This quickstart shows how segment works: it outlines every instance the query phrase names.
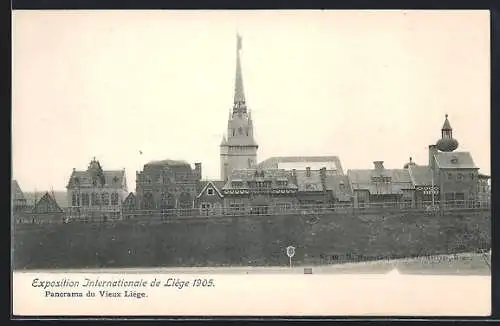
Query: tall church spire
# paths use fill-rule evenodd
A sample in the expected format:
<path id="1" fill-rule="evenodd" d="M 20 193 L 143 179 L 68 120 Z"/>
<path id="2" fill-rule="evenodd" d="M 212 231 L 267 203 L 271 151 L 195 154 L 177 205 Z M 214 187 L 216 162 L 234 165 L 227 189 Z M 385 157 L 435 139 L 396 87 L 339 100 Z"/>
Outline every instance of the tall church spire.
<path id="1" fill-rule="evenodd" d="M 236 64 L 235 87 L 234 100 L 233 113 L 246 113 L 247 109 L 246 107 L 243 83 L 243 80 L 241 68 L 240 52 L 242 49 L 242 40 L 241 36 L 237 33 L 237 51 L 236 55 L 237 59 Z"/>

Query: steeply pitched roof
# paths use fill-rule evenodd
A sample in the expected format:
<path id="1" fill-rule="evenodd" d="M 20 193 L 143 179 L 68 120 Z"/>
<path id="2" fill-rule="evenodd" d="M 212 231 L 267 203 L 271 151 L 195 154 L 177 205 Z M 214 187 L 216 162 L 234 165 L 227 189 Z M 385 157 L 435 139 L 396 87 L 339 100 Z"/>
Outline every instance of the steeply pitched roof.
<path id="1" fill-rule="evenodd" d="M 429 166 L 425 166 L 411 165 L 413 166 L 409 166 L 408 170 L 412 181 L 414 185 L 418 186 L 423 185 L 432 185 L 432 171 Z"/>
<path id="2" fill-rule="evenodd" d="M 445 120 L 442 128 L 443 132 L 445 130 L 452 130 L 451 124 L 450 123 L 448 119 L 448 114 L 445 115 Z"/>
<path id="3" fill-rule="evenodd" d="M 217 193 L 222 199 L 223 195 L 220 190 L 220 189 L 216 183 L 212 181 L 206 181 L 205 184 L 199 193 L 198 192 L 197 198 L 200 198 L 205 192 L 210 185 Z M 219 184 L 220 186 L 220 183 Z"/>
<path id="4" fill-rule="evenodd" d="M 298 191 L 302 192 L 311 191 L 323 191 L 323 185 L 321 180 L 320 171 L 318 170 L 310 170 L 309 176 L 307 175 L 307 171 L 303 170 L 296 170 L 295 172 L 296 176 Z"/>
<path id="5" fill-rule="evenodd" d="M 50 192 L 46 192 L 35 205 L 33 208 L 33 212 L 36 213 L 62 213 L 63 211 L 56 201 L 49 193 Z"/>
<path id="6" fill-rule="evenodd" d="M 44 193 L 48 192 L 55 200 L 60 207 L 63 208 L 67 208 L 68 206 L 67 192 L 65 191 L 50 191 L 46 190 L 44 191 L 31 192 L 27 192 L 26 191 L 25 196 L 27 203 L 28 206 L 33 206 L 36 204 L 35 201 L 38 202 L 41 197 L 42 197 Z"/>
<path id="7" fill-rule="evenodd" d="M 348 170 L 347 174 L 348 174 L 353 190 L 367 190 L 372 194 L 399 194 L 405 189 L 412 189 L 413 185 L 408 170 L 404 169 L 384 169 L 380 171 L 360 169 L 358 170 Z M 382 184 L 372 182 L 372 177 L 379 177 L 382 176 L 391 177 L 391 182 L 387 184 Z"/>
<path id="8" fill-rule="evenodd" d="M 468 152 L 437 152 L 435 155 L 436 162 L 438 167 L 446 169 L 449 168 L 453 169 L 457 168 L 466 169 L 475 169 L 477 168 L 474 162 L 470 153 Z"/>
<path id="9" fill-rule="evenodd" d="M 336 176 L 327 176 L 325 181 L 327 190 L 331 190 L 333 194 L 338 200 L 343 201 L 349 201 L 353 194 L 349 178 L 345 175 L 340 175 Z"/>
<path id="10" fill-rule="evenodd" d="M 110 171 L 103 171 L 104 177 L 105 182 L 104 187 L 109 188 L 113 188 L 118 189 L 122 188 L 123 183 L 126 183 L 126 176 L 124 170 L 112 170 Z M 68 183 L 68 188 L 81 187 L 93 187 L 91 174 L 87 171 L 73 171 L 73 172 Z"/>
<path id="11" fill-rule="evenodd" d="M 11 185 L 12 200 L 18 201 L 19 200 L 24 200 L 26 199 L 17 181 L 16 180 L 12 180 Z"/>
<path id="12" fill-rule="evenodd" d="M 132 192 L 130 192 L 124 200 L 124 202 L 129 201 L 135 201 L 136 197 L 134 193 Z"/>

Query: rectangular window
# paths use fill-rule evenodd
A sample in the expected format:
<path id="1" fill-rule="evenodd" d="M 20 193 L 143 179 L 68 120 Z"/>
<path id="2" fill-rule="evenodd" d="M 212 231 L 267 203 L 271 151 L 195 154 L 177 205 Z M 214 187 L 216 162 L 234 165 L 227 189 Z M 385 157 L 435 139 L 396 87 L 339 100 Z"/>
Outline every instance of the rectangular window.
<path id="1" fill-rule="evenodd" d="M 213 188 L 209 188 L 207 191 L 207 194 L 210 195 L 214 195 L 214 189 Z"/>

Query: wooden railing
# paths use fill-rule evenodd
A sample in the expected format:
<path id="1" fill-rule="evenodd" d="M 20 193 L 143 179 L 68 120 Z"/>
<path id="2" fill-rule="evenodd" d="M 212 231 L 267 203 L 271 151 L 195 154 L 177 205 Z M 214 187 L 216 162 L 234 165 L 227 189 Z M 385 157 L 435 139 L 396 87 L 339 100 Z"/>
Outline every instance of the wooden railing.
<path id="1" fill-rule="evenodd" d="M 117 221 L 162 222 L 173 220 L 191 220 L 212 218 L 212 219 L 244 216 L 287 216 L 291 215 L 318 216 L 329 214 L 349 214 L 354 215 L 417 212 L 426 215 L 437 215 L 447 212 L 487 211 L 491 209 L 490 201 L 449 201 L 441 203 L 437 201 L 433 206 L 431 202 L 421 202 L 416 205 L 405 202 L 395 202 L 367 203 L 356 205 L 348 203 L 329 205 L 301 205 L 285 207 L 281 206 L 254 206 L 241 209 L 222 208 L 224 207 L 206 209 L 198 208 L 182 209 L 126 210 L 112 214 L 108 212 L 94 212 L 90 214 L 77 214 L 69 212 L 51 219 L 48 213 L 44 216 L 30 216 L 23 218 L 15 218 L 17 224 L 62 223 L 112 223 Z"/>

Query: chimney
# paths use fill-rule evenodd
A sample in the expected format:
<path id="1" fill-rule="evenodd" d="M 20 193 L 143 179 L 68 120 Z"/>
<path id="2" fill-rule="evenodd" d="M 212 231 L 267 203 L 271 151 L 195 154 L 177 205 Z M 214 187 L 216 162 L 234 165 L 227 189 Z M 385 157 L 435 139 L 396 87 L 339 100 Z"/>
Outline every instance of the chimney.
<path id="1" fill-rule="evenodd" d="M 320 170 L 320 177 L 323 179 L 327 178 L 326 177 L 326 167 L 322 167 Z"/>
<path id="2" fill-rule="evenodd" d="M 309 177 L 311 176 L 311 168 L 310 167 L 306 167 L 306 176 Z"/>
<path id="3" fill-rule="evenodd" d="M 434 155 L 437 154 L 437 146 L 435 145 L 430 145 L 428 146 L 429 150 L 429 167 L 432 169 L 436 168 L 435 167 L 435 162 Z"/>
<path id="4" fill-rule="evenodd" d="M 198 178 L 201 179 L 202 175 L 201 163 L 195 163 L 195 173 L 196 173 Z"/>
<path id="5" fill-rule="evenodd" d="M 292 169 L 292 180 L 295 185 L 297 185 L 297 178 L 296 169 Z"/>
<path id="6" fill-rule="evenodd" d="M 326 167 L 322 167 L 319 172 L 320 172 L 320 177 L 322 186 L 324 191 L 326 190 Z"/>
<path id="7" fill-rule="evenodd" d="M 374 169 L 377 170 L 384 170 L 383 161 L 376 161 L 372 162 L 374 163 Z"/>

